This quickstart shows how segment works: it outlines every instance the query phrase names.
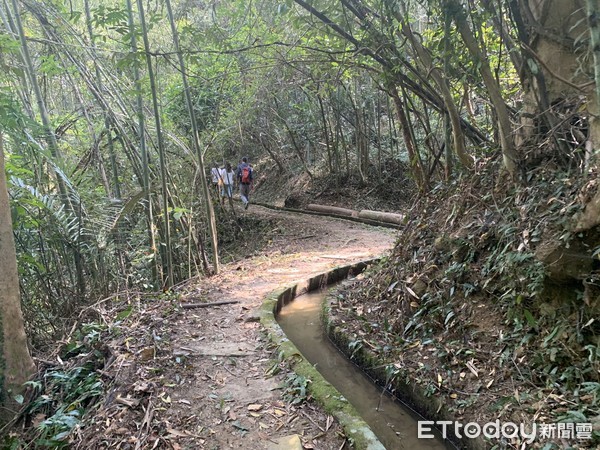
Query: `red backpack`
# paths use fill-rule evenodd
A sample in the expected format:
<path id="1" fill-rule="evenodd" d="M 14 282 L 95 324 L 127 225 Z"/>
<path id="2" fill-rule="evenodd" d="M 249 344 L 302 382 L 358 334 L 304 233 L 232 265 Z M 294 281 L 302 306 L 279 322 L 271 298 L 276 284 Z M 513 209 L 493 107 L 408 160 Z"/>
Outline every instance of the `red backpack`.
<path id="1" fill-rule="evenodd" d="M 251 168 L 248 166 L 246 166 L 241 169 L 241 183 L 246 184 L 250 184 L 252 179 L 251 176 Z"/>

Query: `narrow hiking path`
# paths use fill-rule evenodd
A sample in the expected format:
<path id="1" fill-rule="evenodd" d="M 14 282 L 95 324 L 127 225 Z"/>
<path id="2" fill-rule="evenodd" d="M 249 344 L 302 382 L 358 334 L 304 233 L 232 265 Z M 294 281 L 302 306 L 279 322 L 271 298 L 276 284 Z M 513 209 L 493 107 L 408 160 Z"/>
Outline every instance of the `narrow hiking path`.
<path id="1" fill-rule="evenodd" d="M 109 343 L 112 361 L 108 367 L 112 381 L 111 392 L 79 435 L 74 448 L 164 449 L 240 449 L 255 450 L 271 448 L 339 450 L 350 447 L 336 422 L 311 401 L 294 404 L 286 399 L 286 388 L 282 386 L 286 378 L 294 379 L 285 362 L 277 362 L 278 352 L 261 331 L 258 311 L 265 297 L 274 290 L 335 267 L 384 254 L 394 243 L 396 231 L 338 219 L 276 211 L 252 204 L 249 210 L 237 212 L 261 220 L 266 238 L 259 246 L 248 243 L 247 247 L 254 250 L 253 256 L 223 266 L 220 275 L 205 279 L 193 279 L 177 287 L 178 300 L 137 300 L 137 314 L 127 318 L 121 335 Z M 207 307 L 181 308 L 180 304 L 221 302 L 238 302 Z M 295 446 L 270 447 L 283 437 L 296 441 Z M 303 384 L 297 379 L 297 393 L 302 397 Z"/>
<path id="2" fill-rule="evenodd" d="M 182 433 L 175 442 L 183 448 L 223 449 L 228 448 L 261 449 L 283 437 L 298 434 L 305 449 L 342 449 L 345 441 L 338 426 L 313 403 L 293 407 L 283 400 L 281 385 L 286 376 L 285 369 L 276 376 L 271 376 L 274 351 L 261 333 L 257 311 L 266 295 L 279 287 L 304 279 L 333 267 L 383 254 L 393 246 L 395 232 L 342 220 L 278 212 L 254 205 L 245 213 L 274 221 L 277 230 L 261 252 L 250 258 L 224 266 L 221 275 L 183 286 L 183 302 L 236 300 L 240 303 L 205 308 L 184 310 L 171 319 L 171 335 L 169 339 L 174 353 L 186 359 L 185 367 L 178 373 L 179 382 L 166 392 L 170 399 L 170 406 L 163 416 L 171 425 L 172 431 Z"/>

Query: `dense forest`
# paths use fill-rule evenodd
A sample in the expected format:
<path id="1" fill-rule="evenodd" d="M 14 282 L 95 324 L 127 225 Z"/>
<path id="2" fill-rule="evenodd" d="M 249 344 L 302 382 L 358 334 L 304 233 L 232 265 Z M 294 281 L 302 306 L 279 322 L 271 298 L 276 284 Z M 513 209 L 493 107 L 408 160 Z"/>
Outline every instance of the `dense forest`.
<path id="1" fill-rule="evenodd" d="M 255 169 L 255 199 L 300 208 L 316 198 L 330 204 L 404 213 L 407 221 L 394 250 L 347 298 L 386 304 L 365 321 L 385 322 L 390 332 L 376 337 L 401 350 L 434 335 L 460 340 L 465 332 L 455 316 L 477 317 L 469 301 L 474 297 L 499 309 L 497 320 L 509 326 L 512 340 L 506 342 L 520 371 L 520 380 L 569 399 L 567 409 L 553 417 L 592 422 L 600 416 L 599 264 L 600 246 L 600 196 L 597 161 L 600 78 L 600 28 L 598 0 L 550 0 L 345 0 L 229 1 L 178 0 L 3 0 L 0 6 L 0 162 L 0 277 L 3 356 L 0 370 L 5 420 L 10 420 L 23 400 L 23 384 L 37 371 L 32 356 L 51 352 L 90 304 L 127 291 L 169 295 L 174 285 L 196 277 L 200 280 L 220 273 L 222 265 L 240 257 L 233 249 L 258 225 L 231 202 L 222 206 L 211 186 L 210 169 L 248 157 Z M 430 389 L 441 379 L 434 367 Z"/>

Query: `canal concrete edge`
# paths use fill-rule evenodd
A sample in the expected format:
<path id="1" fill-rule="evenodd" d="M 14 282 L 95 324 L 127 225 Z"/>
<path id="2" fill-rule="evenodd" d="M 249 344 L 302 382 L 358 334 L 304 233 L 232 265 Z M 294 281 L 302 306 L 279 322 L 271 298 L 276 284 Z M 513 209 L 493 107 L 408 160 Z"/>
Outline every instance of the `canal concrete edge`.
<path id="1" fill-rule="evenodd" d="M 264 328 L 270 340 L 278 346 L 284 360 L 292 361 L 292 368 L 294 372 L 311 380 L 308 386 L 309 391 L 314 399 L 330 414 L 336 418 L 344 430 L 347 437 L 352 440 L 353 447 L 359 450 L 385 450 L 385 448 L 356 410 L 342 395 L 336 388 L 323 378 L 319 372 L 304 358 L 296 347 L 285 335 L 276 320 L 276 316 L 283 306 L 287 304 L 299 295 L 321 288 L 346 278 L 349 274 L 362 272 L 366 267 L 380 258 L 360 261 L 349 265 L 338 267 L 310 278 L 276 290 L 271 293 L 265 298 L 259 312 L 261 324 Z"/>

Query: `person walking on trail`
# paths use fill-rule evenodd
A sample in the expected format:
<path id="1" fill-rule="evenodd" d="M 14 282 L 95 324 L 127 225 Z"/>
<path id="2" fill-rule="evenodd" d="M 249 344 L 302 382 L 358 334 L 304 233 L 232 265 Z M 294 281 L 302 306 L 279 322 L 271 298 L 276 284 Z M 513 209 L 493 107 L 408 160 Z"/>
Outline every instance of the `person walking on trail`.
<path id="1" fill-rule="evenodd" d="M 232 198 L 234 179 L 235 172 L 234 172 L 230 163 L 227 163 L 225 168 L 219 170 L 219 183 L 221 186 L 221 201 L 224 206 L 226 198 L 230 199 Z"/>
<path id="2" fill-rule="evenodd" d="M 213 186 L 213 187 L 216 191 L 218 196 L 219 191 L 219 187 L 218 189 L 220 178 L 220 170 L 217 163 L 215 162 L 214 162 L 211 169 L 211 178 Z"/>
<path id="3" fill-rule="evenodd" d="M 242 201 L 244 205 L 244 209 L 247 209 L 249 205 L 249 197 L 251 189 L 253 178 L 253 172 L 252 168 L 248 163 L 247 157 L 243 157 L 242 161 L 236 170 L 236 176 L 240 189 L 240 196 Z"/>

